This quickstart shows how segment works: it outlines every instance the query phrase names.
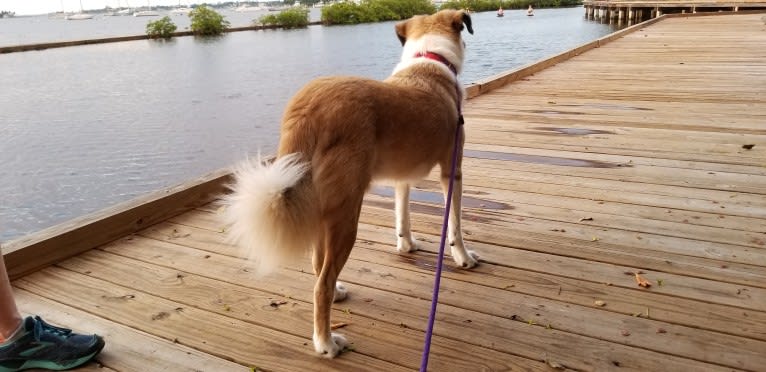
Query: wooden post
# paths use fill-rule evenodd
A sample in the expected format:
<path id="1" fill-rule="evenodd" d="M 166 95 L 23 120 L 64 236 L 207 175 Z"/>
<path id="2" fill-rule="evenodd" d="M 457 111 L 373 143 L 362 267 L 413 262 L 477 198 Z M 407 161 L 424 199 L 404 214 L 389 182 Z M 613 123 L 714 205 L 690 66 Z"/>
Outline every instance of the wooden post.
<path id="1" fill-rule="evenodd" d="M 619 20 L 623 20 L 625 17 L 625 12 L 623 8 L 621 8 L 619 9 L 618 18 Z"/>
<path id="2" fill-rule="evenodd" d="M 628 7 L 627 16 L 629 21 L 633 21 L 634 19 L 634 12 L 631 7 Z"/>

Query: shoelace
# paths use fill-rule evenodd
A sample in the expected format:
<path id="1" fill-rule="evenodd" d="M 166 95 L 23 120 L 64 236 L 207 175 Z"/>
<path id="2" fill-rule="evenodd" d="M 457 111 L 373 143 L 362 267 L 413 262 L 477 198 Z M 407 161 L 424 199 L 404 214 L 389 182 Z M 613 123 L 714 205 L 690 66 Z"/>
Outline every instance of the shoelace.
<path id="1" fill-rule="evenodd" d="M 34 335 L 36 340 L 40 340 L 40 336 L 44 333 L 42 332 L 53 334 L 53 335 L 65 338 L 65 339 L 70 337 L 72 331 L 69 329 L 54 326 L 49 324 L 43 321 L 39 316 L 35 318 L 36 322 L 35 321 Z"/>

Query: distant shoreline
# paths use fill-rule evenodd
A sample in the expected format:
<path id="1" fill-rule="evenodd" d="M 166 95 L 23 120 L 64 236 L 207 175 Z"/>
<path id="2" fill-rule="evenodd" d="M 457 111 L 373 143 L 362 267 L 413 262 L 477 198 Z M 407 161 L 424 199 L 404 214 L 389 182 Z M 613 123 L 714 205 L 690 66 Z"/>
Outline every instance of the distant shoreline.
<path id="1" fill-rule="evenodd" d="M 145 35 L 139 35 L 112 37 L 55 42 L 27 44 L 0 47 L 0 54 L 34 51 L 74 46 L 89 45 L 129 41 L 142 40 L 150 40 L 157 39 L 144 34 Z M 228 33 L 232 32 L 251 31 L 256 31 L 272 29 L 279 29 L 283 26 L 275 25 L 254 25 L 256 26 L 235 27 L 227 28 L 224 32 Z M 194 36 L 196 34 L 191 31 L 181 31 L 172 33 L 172 37 Z M 321 25 L 321 22 L 310 22 L 309 26 Z"/>

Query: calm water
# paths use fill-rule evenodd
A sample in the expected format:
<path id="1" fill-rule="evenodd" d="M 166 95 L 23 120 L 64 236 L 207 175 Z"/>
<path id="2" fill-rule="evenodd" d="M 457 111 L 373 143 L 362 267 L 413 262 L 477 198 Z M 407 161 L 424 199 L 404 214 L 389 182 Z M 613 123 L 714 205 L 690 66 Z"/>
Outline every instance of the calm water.
<path id="1" fill-rule="evenodd" d="M 6 241 L 149 192 L 177 184 L 231 164 L 255 152 L 271 153 L 276 146 L 280 113 L 289 97 L 310 79 L 323 75 L 342 74 L 382 79 L 388 75 L 400 57 L 401 47 L 390 22 L 353 26 L 319 27 L 288 31 L 239 32 L 212 39 L 186 37 L 164 42 L 146 40 L 0 55 L 0 241 Z M 536 10 L 535 17 L 526 17 L 523 11 L 507 11 L 502 19 L 491 13 L 473 14 L 475 35 L 464 34 L 468 49 L 462 83 L 469 83 L 551 55 L 613 32 L 610 26 L 584 20 L 582 8 Z M 76 22 L 50 19 L 44 16 L 0 21 L 0 45 L 142 33 L 146 20 L 129 17 Z M 247 15 L 240 24 L 232 19 L 232 26 L 245 25 L 253 15 Z"/>
<path id="2" fill-rule="evenodd" d="M 95 15 L 94 19 L 81 21 L 69 21 L 54 15 L 42 15 L 31 17 L 18 17 L 7 19 L 0 19 L 0 46 L 83 39 L 145 34 L 145 29 L 147 22 L 159 19 L 160 17 L 111 16 Z M 215 9 L 230 22 L 232 27 L 250 26 L 253 21 L 270 12 L 266 11 L 246 12 L 237 12 L 227 9 Z M 178 31 L 188 30 L 190 23 L 188 15 L 162 14 L 161 16 L 168 15 L 178 27 Z M 319 21 L 321 16 L 320 9 L 312 8 L 310 12 L 310 20 Z"/>

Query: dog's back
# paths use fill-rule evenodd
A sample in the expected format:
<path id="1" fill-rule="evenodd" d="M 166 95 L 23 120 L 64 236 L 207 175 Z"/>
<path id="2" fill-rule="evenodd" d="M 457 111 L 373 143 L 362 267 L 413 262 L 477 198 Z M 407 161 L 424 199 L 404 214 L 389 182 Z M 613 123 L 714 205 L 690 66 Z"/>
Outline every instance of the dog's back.
<path id="1" fill-rule="evenodd" d="M 359 182 L 347 183 L 347 186 L 366 188 L 369 179 L 420 179 L 450 150 L 457 123 L 459 95 L 454 81 L 445 76 L 438 66 L 420 64 L 398 72 L 383 82 L 369 79 L 350 77 L 331 77 L 314 80 L 295 95 L 288 105 L 283 118 L 278 156 L 294 153 L 301 153 L 305 161 L 312 163 L 312 169 L 321 169 L 321 163 L 316 163 L 330 154 L 358 162 L 366 161 L 361 168 Z"/>

